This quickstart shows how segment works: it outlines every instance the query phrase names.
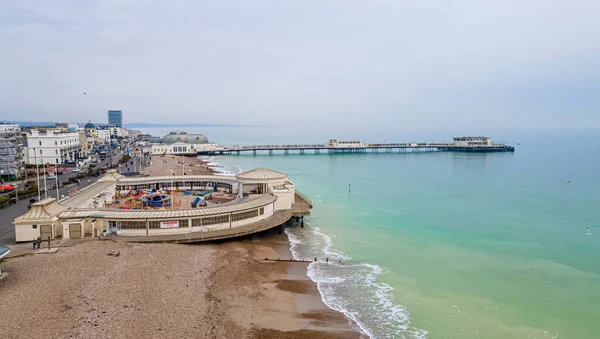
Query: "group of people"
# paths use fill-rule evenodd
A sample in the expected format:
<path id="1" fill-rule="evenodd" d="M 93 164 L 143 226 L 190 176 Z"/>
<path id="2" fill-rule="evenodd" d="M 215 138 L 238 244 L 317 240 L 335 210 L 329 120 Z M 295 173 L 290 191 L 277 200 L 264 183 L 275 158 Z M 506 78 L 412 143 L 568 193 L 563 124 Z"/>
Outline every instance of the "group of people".
<path id="1" fill-rule="evenodd" d="M 33 250 L 35 250 L 37 245 L 37 249 L 40 249 L 40 247 L 42 240 L 40 236 L 38 236 L 38 238 L 33 240 Z"/>

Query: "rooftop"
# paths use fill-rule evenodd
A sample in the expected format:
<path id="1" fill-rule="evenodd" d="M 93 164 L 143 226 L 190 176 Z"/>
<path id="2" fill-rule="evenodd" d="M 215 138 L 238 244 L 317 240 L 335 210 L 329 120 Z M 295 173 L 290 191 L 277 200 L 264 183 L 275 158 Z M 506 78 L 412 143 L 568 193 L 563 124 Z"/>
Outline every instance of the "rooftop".
<path id="1" fill-rule="evenodd" d="M 139 219 L 172 218 L 184 218 L 233 213 L 253 209 L 274 202 L 277 198 L 272 195 L 255 195 L 239 200 L 238 203 L 191 209 L 158 210 L 125 210 L 105 208 L 89 209 L 78 209 L 62 213 L 60 217 L 65 219 L 95 217 L 98 218 L 123 219 Z"/>
<path id="2" fill-rule="evenodd" d="M 58 215 L 60 213 L 67 209 L 68 207 L 58 204 L 55 198 L 47 198 L 31 205 L 31 209 L 23 215 L 15 219 L 15 222 L 23 221 L 28 220 L 44 220 L 56 218 Z"/>
<path id="3" fill-rule="evenodd" d="M 288 176 L 287 174 L 268 169 L 263 168 L 256 169 L 241 173 L 236 176 L 237 179 L 246 180 L 279 180 L 277 179 L 287 180 Z"/>

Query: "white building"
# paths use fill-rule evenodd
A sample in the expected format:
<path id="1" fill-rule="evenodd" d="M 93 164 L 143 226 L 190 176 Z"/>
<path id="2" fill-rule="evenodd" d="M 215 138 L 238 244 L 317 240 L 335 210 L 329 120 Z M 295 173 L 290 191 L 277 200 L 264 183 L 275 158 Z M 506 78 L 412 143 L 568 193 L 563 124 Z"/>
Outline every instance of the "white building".
<path id="1" fill-rule="evenodd" d="M 364 147 L 366 146 L 364 142 L 360 140 L 346 140 L 330 139 L 329 142 L 328 146 L 334 148 L 359 148 Z"/>
<path id="2" fill-rule="evenodd" d="M 80 149 L 79 140 L 79 134 L 74 132 L 64 133 L 53 131 L 43 131 L 33 130 L 27 136 L 27 145 L 26 160 L 28 164 L 62 164 L 66 162 L 73 162 L 77 160 Z"/>
<path id="3" fill-rule="evenodd" d="M 181 142 L 177 142 L 172 144 L 152 144 L 151 149 L 151 154 L 156 155 L 160 155 L 164 154 L 171 155 L 194 155 L 198 153 L 206 153 L 213 152 L 219 149 L 218 145 L 213 143 L 199 144 L 190 144 Z"/>
<path id="4" fill-rule="evenodd" d="M 109 142 L 111 138 L 112 132 L 110 129 L 98 129 L 97 132 L 97 138 L 100 139 L 104 140 L 105 142 Z"/>
<path id="5" fill-rule="evenodd" d="M 453 144 L 456 146 L 492 146 L 493 142 L 491 138 L 487 137 L 455 137 L 454 140 Z"/>

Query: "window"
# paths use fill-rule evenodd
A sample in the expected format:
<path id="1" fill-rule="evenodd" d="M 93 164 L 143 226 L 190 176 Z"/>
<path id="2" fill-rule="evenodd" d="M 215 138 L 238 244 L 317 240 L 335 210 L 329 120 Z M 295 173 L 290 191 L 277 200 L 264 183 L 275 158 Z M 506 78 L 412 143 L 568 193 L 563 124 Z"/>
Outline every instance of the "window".
<path id="1" fill-rule="evenodd" d="M 58 149 L 55 149 L 55 154 L 58 154 Z"/>
<path id="2" fill-rule="evenodd" d="M 58 143 L 55 139 L 55 145 L 58 145 Z M 62 145 L 62 142 L 61 143 Z"/>
<path id="3" fill-rule="evenodd" d="M 38 228 L 38 226 L 36 225 L 32 225 L 32 229 L 35 230 L 39 229 Z"/>
<path id="4" fill-rule="evenodd" d="M 232 221 L 237 221 L 255 217 L 259 216 L 258 215 L 258 210 L 252 210 L 250 211 L 233 214 L 232 219 Z"/>
<path id="5" fill-rule="evenodd" d="M 146 225 L 145 221 L 122 221 L 121 224 L 121 229 L 146 229 Z"/>
<path id="6" fill-rule="evenodd" d="M 40 148 L 40 152 L 39 152 L 41 156 L 43 153 L 43 152 Z"/>
<path id="7" fill-rule="evenodd" d="M 260 210 L 259 214 L 262 215 L 264 215 L 264 207 L 261 207 Z"/>
<path id="8" fill-rule="evenodd" d="M 212 225 L 216 224 L 227 223 L 229 222 L 229 215 L 221 215 L 223 216 L 219 216 L 202 218 L 202 226 Z"/>
<path id="9" fill-rule="evenodd" d="M 40 139 L 39 144 L 39 146 L 42 146 L 42 141 Z"/>
<path id="10" fill-rule="evenodd" d="M 56 164 L 59 164 L 59 159 L 54 159 L 56 160 Z"/>

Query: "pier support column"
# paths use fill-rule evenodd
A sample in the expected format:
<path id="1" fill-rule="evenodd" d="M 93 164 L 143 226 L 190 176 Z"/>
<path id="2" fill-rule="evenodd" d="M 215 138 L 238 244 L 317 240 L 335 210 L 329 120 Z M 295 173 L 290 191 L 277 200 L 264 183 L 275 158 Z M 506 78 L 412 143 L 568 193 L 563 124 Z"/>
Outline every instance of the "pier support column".
<path id="1" fill-rule="evenodd" d="M 301 228 L 305 227 L 304 226 L 304 223 L 303 216 L 301 218 Z"/>
<path id="2" fill-rule="evenodd" d="M 257 152 L 256 150 L 253 150 L 253 155 L 256 156 Z"/>
<path id="3" fill-rule="evenodd" d="M 314 152 L 316 154 L 320 154 L 320 149 L 315 149 Z"/>
<path id="4" fill-rule="evenodd" d="M 285 155 L 288 155 L 289 154 L 289 150 L 287 149 L 285 149 L 284 152 Z"/>
<path id="5" fill-rule="evenodd" d="M 304 154 L 304 149 L 300 149 L 299 152 L 299 154 Z"/>
<path id="6" fill-rule="evenodd" d="M 236 151 L 236 155 L 240 156 L 238 155 L 240 155 L 240 151 L 238 151 L 240 150 Z"/>
<path id="7" fill-rule="evenodd" d="M 273 150 L 269 150 L 269 155 L 273 155 Z"/>

